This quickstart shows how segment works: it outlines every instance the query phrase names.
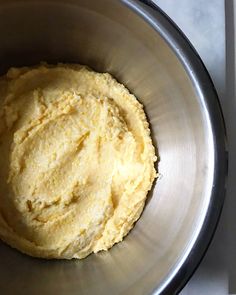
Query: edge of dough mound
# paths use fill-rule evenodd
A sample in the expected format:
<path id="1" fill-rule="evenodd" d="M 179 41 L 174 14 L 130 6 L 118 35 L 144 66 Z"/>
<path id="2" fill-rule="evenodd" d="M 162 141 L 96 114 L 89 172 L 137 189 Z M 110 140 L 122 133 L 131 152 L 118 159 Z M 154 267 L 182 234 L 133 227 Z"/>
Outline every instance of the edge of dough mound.
<path id="1" fill-rule="evenodd" d="M 8 244 L 21 251 L 35 257 L 64 259 L 83 258 L 93 252 L 107 250 L 126 236 L 142 212 L 147 195 L 156 176 L 154 163 L 157 159 L 150 135 L 149 126 L 142 106 L 135 97 L 109 74 L 96 73 L 84 66 L 64 64 L 53 66 L 43 64 L 34 67 L 11 68 L 0 80 L 0 238 Z"/>

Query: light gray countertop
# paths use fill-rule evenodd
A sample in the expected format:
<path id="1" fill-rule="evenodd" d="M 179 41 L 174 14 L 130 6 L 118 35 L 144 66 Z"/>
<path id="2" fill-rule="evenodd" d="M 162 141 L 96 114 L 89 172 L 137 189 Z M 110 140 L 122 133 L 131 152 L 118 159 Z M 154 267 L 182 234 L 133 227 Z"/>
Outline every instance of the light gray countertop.
<path id="1" fill-rule="evenodd" d="M 225 53 L 225 9 L 224 0 L 153 0 L 179 27 L 185 34 L 198 52 L 211 76 L 219 96 L 223 110 L 225 109 L 225 101 L 226 97 L 225 90 L 225 70 L 226 66 Z M 216 232 L 216 233 L 206 255 L 195 273 L 189 282 L 182 291 L 180 295 L 224 295 L 228 294 L 228 285 L 226 268 L 225 253 L 226 234 L 225 231 L 225 207 Z"/>

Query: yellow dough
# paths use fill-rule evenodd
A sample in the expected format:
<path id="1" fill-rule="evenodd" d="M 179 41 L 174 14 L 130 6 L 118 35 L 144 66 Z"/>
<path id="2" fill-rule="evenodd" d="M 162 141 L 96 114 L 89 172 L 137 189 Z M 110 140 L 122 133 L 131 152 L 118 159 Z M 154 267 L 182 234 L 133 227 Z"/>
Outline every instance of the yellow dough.
<path id="1" fill-rule="evenodd" d="M 27 68 L 12 68 L 0 80 L 0 236 L 3 241 L 23 252 L 33 256 L 47 258 L 83 258 L 91 253 L 109 249 L 129 232 L 142 212 L 147 194 L 156 176 L 154 165 L 156 157 L 143 107 L 131 93 L 108 74 L 97 73 L 83 66 L 61 64 L 54 66 L 43 64 L 37 67 Z"/>

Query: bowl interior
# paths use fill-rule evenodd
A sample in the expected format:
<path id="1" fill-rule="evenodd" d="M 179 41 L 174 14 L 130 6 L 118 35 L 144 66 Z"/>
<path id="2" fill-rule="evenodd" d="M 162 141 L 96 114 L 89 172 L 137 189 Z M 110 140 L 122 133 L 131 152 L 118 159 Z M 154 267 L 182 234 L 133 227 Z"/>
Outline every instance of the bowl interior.
<path id="1" fill-rule="evenodd" d="M 177 269 L 179 264 L 185 259 L 201 228 L 208 207 L 213 178 L 214 162 L 213 136 L 206 108 L 195 85 L 174 52 L 163 38 L 140 16 L 120 1 L 115 0 L 85 1 L 46 1 L 0 1 L 0 70 L 2 74 L 11 66 L 33 65 L 45 60 L 50 63 L 65 62 L 74 62 L 88 65 L 98 71 L 111 73 L 131 91 L 144 105 L 152 130 L 152 137 L 160 158 L 158 166 L 160 176 L 149 196 L 144 212 L 132 231 L 123 242 L 116 245 L 110 251 L 92 255 L 81 261 L 46 261 L 25 256 L 1 243 L 0 248 L 0 284 L 3 294 L 71 294 L 110 294 L 112 289 L 113 294 L 150 294 L 157 285 L 160 291 Z"/>

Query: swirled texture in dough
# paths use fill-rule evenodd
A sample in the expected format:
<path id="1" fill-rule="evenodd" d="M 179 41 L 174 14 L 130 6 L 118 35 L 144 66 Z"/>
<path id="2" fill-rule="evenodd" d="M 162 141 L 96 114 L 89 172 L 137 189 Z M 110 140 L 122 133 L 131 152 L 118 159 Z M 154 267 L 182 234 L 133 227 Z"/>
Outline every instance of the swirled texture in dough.
<path id="1" fill-rule="evenodd" d="M 82 258 L 93 252 L 108 249 L 121 240 L 130 230 L 142 212 L 147 194 L 151 187 L 156 174 L 154 164 L 156 158 L 147 121 L 142 106 L 128 90 L 109 75 L 94 72 L 82 66 L 60 64 L 56 66 L 41 65 L 33 68 L 12 68 L 0 81 L 0 237 L 7 243 L 23 252 L 33 256 L 48 258 Z"/>

